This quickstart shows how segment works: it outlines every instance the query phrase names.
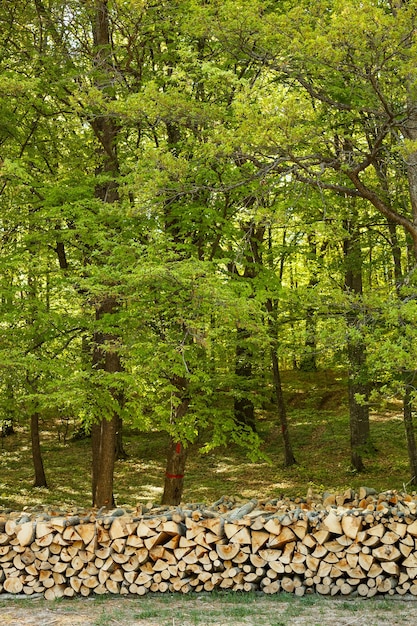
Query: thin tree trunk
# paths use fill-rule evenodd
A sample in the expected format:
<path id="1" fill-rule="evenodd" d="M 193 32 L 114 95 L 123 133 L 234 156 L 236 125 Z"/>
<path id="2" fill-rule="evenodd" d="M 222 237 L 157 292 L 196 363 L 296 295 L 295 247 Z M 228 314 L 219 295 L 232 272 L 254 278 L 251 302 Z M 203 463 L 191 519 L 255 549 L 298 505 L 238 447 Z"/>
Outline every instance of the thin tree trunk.
<path id="1" fill-rule="evenodd" d="M 408 383 L 406 383 L 403 398 L 403 415 L 406 438 L 410 469 L 410 476 L 411 474 L 410 484 L 417 485 L 417 448 L 415 436 L 412 411 L 413 405 L 411 392 L 415 389 Z"/>
<path id="2" fill-rule="evenodd" d="M 316 340 L 317 330 L 315 310 L 310 307 L 306 309 L 305 328 L 305 336 L 304 353 L 300 361 L 299 369 L 304 372 L 317 372 L 316 351 L 317 351 Z"/>
<path id="3" fill-rule="evenodd" d="M 360 317 L 354 307 L 356 303 L 353 303 L 352 307 L 346 317 L 347 331 L 347 349 L 349 366 L 348 377 L 348 390 L 350 425 L 351 464 L 356 471 L 364 471 L 363 453 L 371 447 L 370 434 L 368 397 L 369 393 L 369 384 L 366 378 L 365 366 L 366 360 L 366 345 L 361 336 L 361 324 Z M 348 294 L 360 299 L 362 294 L 362 253 L 360 243 L 360 236 L 356 224 L 345 221 L 345 229 L 351 234 L 344 239 L 345 273 L 345 288 Z"/>
<path id="4" fill-rule="evenodd" d="M 292 448 L 291 440 L 288 425 L 286 406 L 283 394 L 278 354 L 278 348 L 277 307 L 277 301 L 267 298 L 265 305 L 268 316 L 268 328 L 270 340 L 270 350 L 272 369 L 274 392 L 277 404 L 278 414 L 281 426 L 284 448 L 284 465 L 287 467 L 297 463 Z M 268 263 L 271 270 L 274 271 L 274 266 L 272 254 L 272 233 L 270 225 L 268 231 Z M 282 281 L 284 266 L 284 257 L 281 258 L 279 276 L 280 282 Z M 285 244 L 285 231 L 283 241 Z"/>
<path id="5" fill-rule="evenodd" d="M 411 477 L 410 484 L 417 485 L 417 451 L 412 411 L 412 387 L 406 382 L 403 401 L 403 414 L 409 460 Z M 417 150 L 407 156 L 407 175 L 409 186 L 409 191 L 412 213 L 412 222 L 417 231 Z M 408 118 L 404 125 L 405 134 L 407 138 L 414 142 L 417 140 L 417 96 L 414 85 L 408 84 Z M 410 265 L 415 269 L 417 260 L 417 237 L 413 236 L 413 256 Z"/>
<path id="6" fill-rule="evenodd" d="M 316 317 L 315 310 L 311 307 L 306 308 L 305 331 L 305 348 L 303 356 L 301 357 L 299 369 L 306 372 L 313 372 L 317 371 L 316 353 L 317 349 L 316 342 L 317 330 Z M 308 235 L 309 254 L 312 259 L 313 263 L 317 263 L 317 246 L 314 234 Z M 317 270 L 314 264 L 313 267 L 310 272 L 310 276 L 308 284 L 308 289 L 314 289 L 318 283 Z"/>
<path id="7" fill-rule="evenodd" d="M 284 465 L 288 467 L 297 463 L 292 448 L 288 427 L 288 423 L 285 403 L 283 395 L 279 365 L 279 362 L 277 354 L 276 345 L 272 344 L 271 349 L 271 354 L 274 390 L 277 402 L 278 413 L 280 421 L 284 447 Z"/>
<path id="8" fill-rule="evenodd" d="M 47 487 L 47 483 L 43 463 L 40 444 L 39 421 L 39 412 L 34 412 L 31 416 L 30 426 L 31 434 L 31 442 L 34 471 L 34 480 L 33 487 Z"/>
<path id="9" fill-rule="evenodd" d="M 33 244 L 30 244 L 28 248 L 30 257 L 30 261 L 27 280 L 28 286 L 29 315 L 27 321 L 33 335 L 33 339 L 36 341 L 38 337 L 38 313 L 37 309 L 38 297 L 38 289 L 35 266 L 36 264 L 38 252 Z M 39 419 L 40 415 L 36 406 L 32 408 L 30 419 L 30 425 L 32 456 L 34 469 L 34 487 L 47 487 L 47 483 L 43 463 L 40 441 Z M 35 394 L 39 391 L 37 385 L 38 373 L 32 379 L 28 371 L 26 374 L 26 381 L 31 392 Z M 29 222 L 29 233 L 33 233 L 32 221 Z M 31 210 L 30 215 L 32 214 L 33 210 Z"/>
<path id="10" fill-rule="evenodd" d="M 235 368 L 237 392 L 234 401 L 234 414 L 236 422 L 247 426 L 256 432 L 255 408 L 253 403 L 249 396 L 249 389 L 252 376 L 252 361 L 253 355 L 249 344 L 250 334 L 247 328 L 237 328 L 236 357 L 236 363 Z M 264 238 L 265 232 L 265 225 L 261 224 L 257 226 L 254 221 L 240 224 L 247 244 L 245 251 L 245 264 L 243 274 L 243 278 L 248 279 L 255 279 L 262 265 L 262 258 L 260 248 Z M 255 197 L 250 197 L 247 201 L 246 206 L 252 206 L 256 201 Z M 237 272 L 236 266 L 233 271 Z"/>
<path id="11" fill-rule="evenodd" d="M 115 454 L 115 460 L 126 460 L 129 456 L 124 447 L 123 440 L 123 421 L 121 417 L 117 415 L 116 443 Z"/>
<path id="12" fill-rule="evenodd" d="M 246 388 L 251 379 L 252 373 L 252 369 L 251 360 L 252 356 L 250 350 L 246 344 L 249 337 L 248 331 L 244 328 L 238 328 L 237 331 L 235 374 L 237 378 L 237 394 L 234 399 L 234 413 L 235 421 L 239 424 L 247 426 L 256 432 L 255 410 L 253 402 L 248 396 L 248 391 Z"/>
<path id="13" fill-rule="evenodd" d="M 403 276 L 401 258 L 401 248 L 398 241 L 397 230 L 397 225 L 391 220 L 387 220 L 390 234 L 391 250 L 393 262 L 394 272 L 394 276 L 397 293 L 399 292 L 399 288 L 403 280 Z"/>

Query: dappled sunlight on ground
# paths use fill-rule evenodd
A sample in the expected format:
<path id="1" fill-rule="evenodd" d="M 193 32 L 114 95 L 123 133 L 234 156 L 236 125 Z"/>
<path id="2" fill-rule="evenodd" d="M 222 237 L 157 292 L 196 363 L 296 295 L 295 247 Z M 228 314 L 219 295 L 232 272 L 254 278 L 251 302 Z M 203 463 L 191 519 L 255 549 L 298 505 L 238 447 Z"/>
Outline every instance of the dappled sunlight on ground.
<path id="1" fill-rule="evenodd" d="M 259 432 L 262 439 L 262 451 L 271 461 L 250 462 L 242 448 L 232 443 L 201 455 L 199 450 L 209 433 L 201 433 L 198 442 L 190 445 L 185 473 L 183 501 L 188 502 L 203 502 L 210 504 L 222 496 L 235 496 L 239 498 L 276 498 L 282 494 L 290 496 L 305 496 L 309 484 L 328 490 L 342 490 L 349 486 L 357 488 L 365 483 L 379 490 L 390 488 L 401 489 L 409 480 L 408 459 L 400 403 L 392 401 L 379 410 L 373 405 L 371 417 L 371 436 L 377 452 L 365 456 L 366 473 L 362 475 L 351 471 L 349 445 L 349 419 L 346 404 L 346 387 L 322 372 L 304 376 L 298 372 L 289 374 L 284 386 L 288 407 L 289 430 L 297 465 L 285 468 L 281 429 L 276 407 L 272 405 L 260 411 Z M 72 440 L 76 425 L 71 423 L 66 442 L 59 441 L 56 429 L 58 420 L 42 420 L 41 442 L 49 490 L 40 490 L 32 488 L 33 474 L 29 433 L 23 418 L 14 435 L 3 439 L 0 451 L 0 507 L 18 508 L 43 504 L 47 506 L 89 506 L 91 501 L 91 443 L 88 438 Z M 163 489 L 168 434 L 155 432 L 143 433 L 125 426 L 124 445 L 129 458 L 115 462 L 114 490 L 117 502 L 127 506 L 136 506 L 138 502 L 160 502 Z"/>
<path id="2" fill-rule="evenodd" d="M 382 412 L 372 413 L 370 415 L 370 421 L 373 422 L 379 422 L 390 421 L 403 423 L 403 416 L 401 413 L 395 414 L 392 413 L 387 411 L 380 411 Z"/>

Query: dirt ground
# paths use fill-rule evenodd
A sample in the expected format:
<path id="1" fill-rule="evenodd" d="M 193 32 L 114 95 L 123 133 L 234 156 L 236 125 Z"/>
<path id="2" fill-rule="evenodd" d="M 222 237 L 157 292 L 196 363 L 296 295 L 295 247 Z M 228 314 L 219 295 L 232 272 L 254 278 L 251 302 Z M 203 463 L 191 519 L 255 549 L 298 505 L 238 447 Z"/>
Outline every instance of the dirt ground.
<path id="1" fill-rule="evenodd" d="M 191 597 L 150 595 L 140 598 L 133 597 L 68 599 L 49 603 L 39 597 L 24 599 L 2 596 L 0 600 L 0 622 L 2 626 L 188 626 L 350 626 L 413 625 L 417 623 L 417 602 L 415 598 L 409 597 L 363 600 L 357 599 L 313 597 L 300 599 L 290 596 L 258 596 L 248 599 L 241 595 L 227 596 L 204 594 Z"/>

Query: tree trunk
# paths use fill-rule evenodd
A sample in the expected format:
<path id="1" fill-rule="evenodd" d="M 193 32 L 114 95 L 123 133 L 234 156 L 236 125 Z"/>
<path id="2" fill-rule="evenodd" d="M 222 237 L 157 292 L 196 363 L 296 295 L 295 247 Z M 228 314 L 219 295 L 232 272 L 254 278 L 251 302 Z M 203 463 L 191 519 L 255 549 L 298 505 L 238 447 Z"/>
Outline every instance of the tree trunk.
<path id="1" fill-rule="evenodd" d="M 297 463 L 297 462 L 293 453 L 288 426 L 285 402 L 283 396 L 280 372 L 276 346 L 273 341 L 271 348 L 271 354 L 274 390 L 276 397 L 279 417 L 280 421 L 284 447 L 284 462 L 285 468 Z"/>
<path id="2" fill-rule="evenodd" d="M 390 244 L 392 255 L 394 271 L 394 276 L 396 289 L 398 294 L 400 286 L 403 280 L 403 275 L 401 257 L 401 248 L 398 241 L 397 230 L 397 225 L 391 220 L 387 220 L 390 236 Z"/>
<path id="3" fill-rule="evenodd" d="M 29 314 L 27 321 L 28 326 L 30 327 L 34 342 L 38 341 L 38 287 L 35 268 L 37 260 L 38 253 L 34 245 L 30 244 L 28 248 L 29 252 L 30 260 L 27 277 Z M 31 409 L 30 424 L 32 455 L 34 470 L 34 487 L 47 487 L 47 483 L 44 468 L 40 444 L 39 417 L 37 402 Z M 31 393 L 35 395 L 39 392 L 37 380 L 39 376 L 38 372 L 32 377 L 27 370 L 26 375 L 26 381 Z M 34 228 L 31 220 L 29 226 L 29 233 L 33 236 Z M 33 208 L 30 212 L 30 216 L 33 214 Z"/>
<path id="4" fill-rule="evenodd" d="M 268 325 L 270 340 L 270 350 L 272 366 L 273 381 L 274 391 L 277 403 L 278 414 L 280 422 L 284 448 L 284 465 L 288 467 L 297 463 L 293 451 L 288 426 L 286 407 L 282 389 L 281 377 L 279 365 L 276 320 L 276 307 L 271 299 L 266 300 L 266 309 L 268 313 Z"/>
<path id="5" fill-rule="evenodd" d="M 371 446 L 370 439 L 369 412 L 368 398 L 369 394 L 369 384 L 366 378 L 365 366 L 366 362 L 366 346 L 364 341 L 361 337 L 361 321 L 356 308 L 358 302 L 353 302 L 350 310 L 346 317 L 347 331 L 347 348 L 349 368 L 348 377 L 348 389 L 350 424 L 351 464 L 356 471 L 363 471 L 364 467 L 362 455 Z M 356 223 L 345 221 L 345 227 L 349 234 L 344 241 L 345 273 L 345 288 L 348 294 L 360 300 L 362 293 L 362 253 L 360 243 L 360 235 Z"/>
<path id="6" fill-rule="evenodd" d="M 47 487 L 47 483 L 43 463 L 40 445 L 39 422 L 39 412 L 34 412 L 31 416 L 30 426 L 31 430 L 31 440 L 32 454 L 34 469 L 34 480 L 33 487 Z"/>
<path id="7" fill-rule="evenodd" d="M 361 372 L 365 363 L 365 349 L 364 345 L 361 341 L 357 342 L 349 338 L 348 343 L 349 367 L 348 394 L 349 405 L 350 427 L 351 464 L 356 471 L 363 471 L 365 468 L 363 461 L 362 455 L 366 452 L 370 445 L 369 408 L 367 401 L 369 390 L 369 385 L 365 382 L 360 382 Z M 358 400 L 358 395 L 362 398 L 363 402 Z"/>
<path id="8" fill-rule="evenodd" d="M 305 330 L 305 336 L 304 353 L 300 361 L 299 369 L 304 372 L 317 372 L 316 352 L 317 348 L 316 343 L 316 336 L 317 332 L 316 325 L 316 318 L 314 309 L 310 307 L 306 309 Z"/>
<path id="9" fill-rule="evenodd" d="M 99 507 L 110 507 L 114 505 L 113 486 L 113 477 L 117 443 L 117 432 L 121 433 L 119 412 L 115 409 L 110 416 L 98 416 L 98 422 L 92 426 L 92 495 L 93 505 Z M 98 141 L 97 146 L 98 165 L 96 169 L 97 175 L 108 174 L 108 179 L 96 184 L 96 197 L 101 199 L 103 203 L 112 204 L 119 200 L 118 184 L 119 166 L 117 151 L 117 141 L 119 129 L 115 119 L 105 113 L 93 118 L 90 122 Z M 95 55 L 94 60 L 96 86 L 108 101 L 115 97 L 109 88 L 114 78 L 114 69 L 112 65 L 113 54 L 107 0 L 95 0 L 92 12 L 92 28 Z M 118 350 L 118 338 L 115 334 L 103 333 L 97 330 L 93 337 L 93 353 L 92 362 L 93 368 L 101 369 L 110 374 L 123 371 Z M 115 296 L 102 297 L 96 304 L 96 320 L 100 321 L 104 315 L 114 315 L 119 309 L 119 304 Z M 109 388 L 114 400 L 119 405 L 121 390 Z"/>
<path id="10" fill-rule="evenodd" d="M 123 421 L 121 417 L 117 416 L 116 444 L 115 453 L 115 460 L 127 460 L 128 456 L 123 444 Z"/>
<path id="11" fill-rule="evenodd" d="M 366 350 L 364 342 L 351 337 L 351 331 L 356 332 L 356 315 L 354 319 L 349 317 L 347 321 L 348 327 L 348 332 L 347 347 L 349 364 L 348 383 L 348 390 L 350 429 L 351 463 L 353 468 L 358 471 L 363 471 L 364 465 L 362 457 L 364 453 L 372 448 L 370 437 L 369 412 L 368 398 L 369 394 L 369 385 L 367 381 L 363 380 L 366 357 Z"/>
<path id="12" fill-rule="evenodd" d="M 413 238 L 414 261 L 417 262 L 417 175 L 417 150 L 407 155 L 406 161 L 407 175 L 409 188 L 409 192 L 412 214 L 412 223 L 414 227 L 414 234 L 410 231 Z M 409 88 L 408 110 L 407 111 L 408 115 L 407 120 L 404 124 L 404 131 L 409 141 L 417 142 L 417 94 L 411 93 L 415 88 Z"/>
<path id="13" fill-rule="evenodd" d="M 119 417 L 118 412 L 114 410 L 110 417 L 106 416 L 101 417 L 92 427 L 92 486 L 93 506 L 110 508 L 114 504 L 113 489 L 113 478 L 116 448 L 116 439 Z M 123 371 L 117 347 L 117 337 L 107 333 L 95 332 L 93 339 L 93 356 L 92 360 L 94 369 L 100 369 L 110 374 Z M 118 303 L 114 298 L 110 297 L 97 305 L 96 311 L 96 320 L 98 321 L 105 315 L 114 314 L 118 308 Z M 118 389 L 111 389 L 113 396 L 118 403 Z"/>
<path id="14" fill-rule="evenodd" d="M 161 502 L 162 504 L 175 505 L 180 504 L 182 498 L 185 469 L 187 454 L 186 448 L 179 442 L 172 438 L 170 440 L 167 456 L 167 460 L 164 485 L 164 490 Z"/>
<path id="15" fill-rule="evenodd" d="M 237 379 L 237 394 L 234 399 L 234 411 L 235 421 L 239 424 L 247 426 L 256 432 L 255 412 L 253 403 L 248 396 L 248 391 L 247 387 L 252 375 L 251 352 L 247 345 L 247 341 L 249 338 L 249 332 L 243 328 L 237 328 L 237 335 L 235 372 Z"/>
<path id="16" fill-rule="evenodd" d="M 406 436 L 411 478 L 410 480 L 410 484 L 417 485 L 417 449 L 414 430 L 412 410 L 413 403 L 411 393 L 415 389 L 407 382 L 405 386 L 403 401 L 403 412 L 404 424 Z"/>
<path id="17" fill-rule="evenodd" d="M 284 465 L 287 467 L 297 463 L 292 448 L 287 417 L 286 407 L 282 389 L 281 377 L 279 364 L 278 349 L 277 306 L 278 302 L 268 298 L 266 301 L 265 306 L 268 316 L 268 329 L 270 341 L 270 349 L 272 369 L 274 392 L 277 404 L 278 414 L 281 426 L 284 448 Z M 268 232 L 268 263 L 271 270 L 274 271 L 274 267 L 272 251 L 272 231 L 269 225 Z M 280 264 L 279 280 L 282 282 L 284 267 L 284 259 L 282 256 Z M 283 236 L 283 242 L 285 245 L 285 230 Z"/>
<path id="18" fill-rule="evenodd" d="M 115 450 L 114 445 L 116 434 L 116 425 L 117 419 L 114 415 L 110 420 L 103 419 L 98 423 L 92 425 L 92 453 L 93 461 L 92 484 L 93 506 L 99 507 L 112 508 L 115 504 L 113 493 L 113 482 L 115 455 Z"/>
<path id="19" fill-rule="evenodd" d="M 235 373 L 237 381 L 237 393 L 234 400 L 234 413 L 236 422 L 247 426 L 256 432 L 256 425 L 254 404 L 248 395 L 252 373 L 252 351 L 249 344 L 250 334 L 246 328 L 237 328 L 236 358 Z M 254 221 L 240 224 L 247 244 L 244 255 L 244 264 L 243 278 L 248 279 L 255 279 L 263 263 L 260 248 L 264 238 L 266 226 L 263 224 L 256 225 Z M 249 197 L 245 206 L 252 206 L 256 201 L 255 197 Z M 237 268 L 234 266 L 233 271 L 237 273 Z"/>
<path id="20" fill-rule="evenodd" d="M 175 438 L 171 436 L 168 450 L 164 486 L 164 490 L 162 498 L 162 504 L 177 505 L 181 502 L 183 488 L 187 450 L 182 443 Z M 175 395 L 179 402 L 173 411 L 172 418 L 172 422 L 174 423 L 183 418 L 187 412 L 189 406 L 190 400 L 188 393 L 188 378 L 177 376 L 171 381 L 177 389 Z"/>
<path id="21" fill-rule="evenodd" d="M 300 362 L 299 370 L 307 372 L 313 372 L 317 371 L 316 353 L 317 351 L 316 339 L 317 333 L 316 313 L 313 307 L 306 308 L 305 331 L 305 350 Z M 312 290 L 318 285 L 318 278 L 317 263 L 319 259 L 322 259 L 326 248 L 325 244 L 321 246 L 319 253 L 321 257 L 318 257 L 316 240 L 314 234 L 308 234 L 309 257 L 313 264 L 310 270 L 310 276 L 308 284 L 308 288 Z"/>

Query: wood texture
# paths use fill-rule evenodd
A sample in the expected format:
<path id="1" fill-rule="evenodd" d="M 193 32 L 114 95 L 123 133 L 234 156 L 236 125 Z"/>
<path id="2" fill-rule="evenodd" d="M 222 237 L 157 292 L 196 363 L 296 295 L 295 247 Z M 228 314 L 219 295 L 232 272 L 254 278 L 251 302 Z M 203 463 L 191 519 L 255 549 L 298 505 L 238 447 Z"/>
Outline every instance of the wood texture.
<path id="1" fill-rule="evenodd" d="M 327 493 L 322 499 L 309 497 L 305 499 L 259 502 L 255 500 L 242 504 L 223 498 L 212 506 L 191 505 L 181 508 L 141 506 L 140 511 L 115 510 L 102 516 L 95 510 L 75 514 L 43 515 L 38 520 L 35 513 L 0 513 L 0 592 L 30 595 L 41 592 L 49 600 L 77 595 L 128 594 L 204 591 L 219 589 L 242 591 L 262 590 L 266 595 L 283 591 L 301 596 L 310 593 L 345 596 L 353 594 L 368 598 L 378 594 L 417 595 L 417 505 L 415 496 L 393 492 L 378 494 L 364 487 L 356 494 L 350 490 L 341 495 Z"/>

